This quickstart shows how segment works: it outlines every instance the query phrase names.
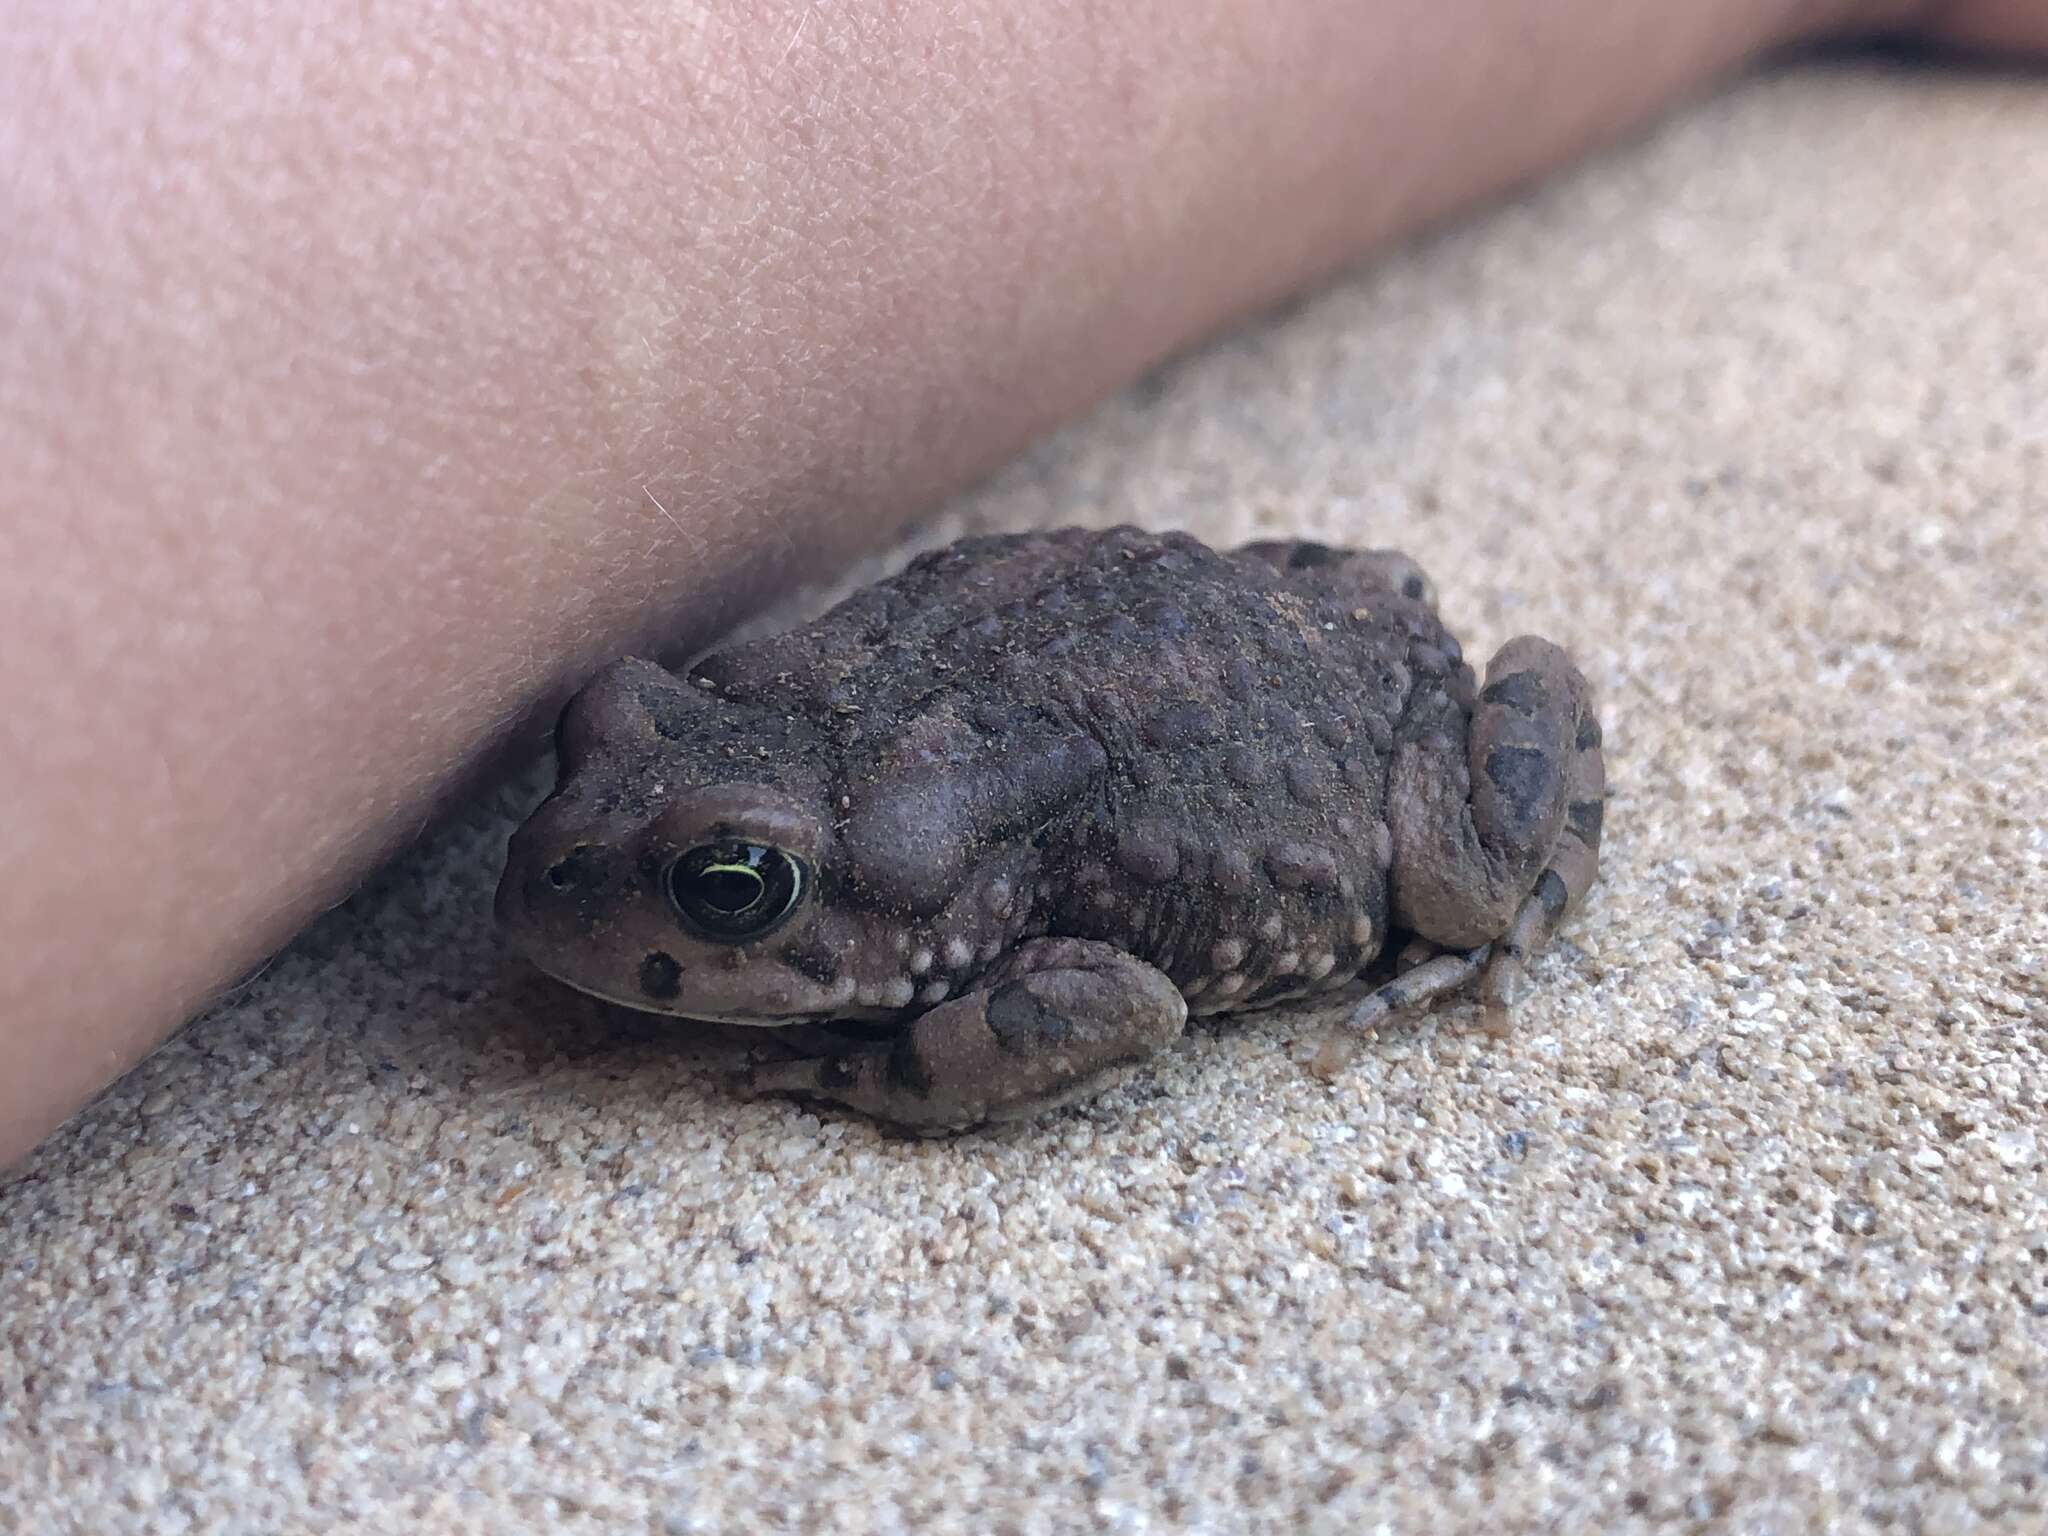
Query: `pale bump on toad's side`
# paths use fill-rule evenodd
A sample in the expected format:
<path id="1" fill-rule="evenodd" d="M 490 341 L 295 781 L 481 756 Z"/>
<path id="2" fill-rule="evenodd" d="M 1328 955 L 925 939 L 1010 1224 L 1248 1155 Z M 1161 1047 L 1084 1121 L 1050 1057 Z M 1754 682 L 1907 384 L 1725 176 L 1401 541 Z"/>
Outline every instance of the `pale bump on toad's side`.
<path id="1" fill-rule="evenodd" d="M 1353 985 L 1362 973 L 1399 967 L 1356 1011 L 1362 1025 L 1485 975 L 1488 1004 L 1505 1009 L 1524 969 L 1595 877 L 1603 796 L 1599 733 L 1583 680 L 1558 648 L 1529 636 L 1501 648 L 1482 688 L 1438 618 L 1430 583 L 1404 555 L 1280 541 L 1220 554 L 1185 536 L 1120 528 L 974 538 L 925 556 L 805 627 L 706 657 L 684 679 L 642 660 L 608 667 L 564 711 L 557 790 L 513 838 L 498 905 L 507 933 L 542 967 L 575 986 L 631 1007 L 753 1025 L 844 1024 L 867 1036 L 827 1055 L 755 1068 L 754 1087 L 837 1102 L 914 1130 L 941 1130 L 1025 1115 L 1097 1090 L 1179 1035 L 1187 1015 L 1255 1008 Z"/>

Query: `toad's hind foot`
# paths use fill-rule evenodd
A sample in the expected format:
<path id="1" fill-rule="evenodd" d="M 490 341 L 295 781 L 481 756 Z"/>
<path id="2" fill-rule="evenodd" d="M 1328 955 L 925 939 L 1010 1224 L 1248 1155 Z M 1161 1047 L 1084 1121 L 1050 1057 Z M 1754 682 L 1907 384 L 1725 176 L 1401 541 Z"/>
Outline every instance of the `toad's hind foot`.
<path id="1" fill-rule="evenodd" d="M 1525 961 L 1545 946 L 1577 899 L 1567 875 L 1553 866 L 1546 869 L 1502 939 L 1473 951 L 1440 953 L 1411 965 L 1357 1003 L 1345 1023 L 1357 1032 L 1375 1029 L 1396 1013 L 1428 1005 L 1471 984 L 1476 979 L 1482 980 L 1480 1001 L 1487 1030 L 1494 1035 L 1505 1035 L 1526 981 Z"/>
<path id="2" fill-rule="evenodd" d="M 1358 1031 L 1371 1031 L 1398 1012 L 1427 1005 L 1470 984 L 1488 964 L 1489 946 L 1463 953 L 1441 953 L 1415 966 L 1372 991 L 1354 1006 L 1345 1023 Z"/>
<path id="3" fill-rule="evenodd" d="M 1469 717 L 1447 698 L 1407 723 L 1394 763 L 1390 823 L 1396 849 L 1393 874 L 1397 920 L 1446 952 L 1380 988 L 1353 1012 L 1353 1023 L 1369 1028 L 1397 1009 L 1431 1001 L 1483 974 L 1482 997 L 1490 1027 L 1500 1031 L 1524 984 L 1526 961 L 1546 944 L 1589 889 L 1597 872 L 1605 794 L 1602 733 L 1583 679 L 1562 650 L 1537 636 L 1513 639 L 1495 655 Z"/>
<path id="4" fill-rule="evenodd" d="M 1397 923 L 1448 950 L 1490 950 L 1485 966 L 1485 1000 L 1491 1017 L 1502 1018 L 1521 992 L 1525 965 L 1594 884 L 1606 788 L 1601 736 L 1584 681 L 1563 650 L 1532 634 L 1504 644 L 1487 668 L 1487 684 L 1468 715 L 1447 697 L 1407 720 L 1395 753 L 1389 817 L 1395 850 L 1393 882 Z"/>

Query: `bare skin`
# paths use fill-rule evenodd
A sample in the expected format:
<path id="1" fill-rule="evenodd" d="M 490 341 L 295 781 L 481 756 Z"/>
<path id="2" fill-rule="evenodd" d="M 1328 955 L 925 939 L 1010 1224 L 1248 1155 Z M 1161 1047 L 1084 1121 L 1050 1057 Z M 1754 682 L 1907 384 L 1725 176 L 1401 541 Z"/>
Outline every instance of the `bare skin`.
<path id="1" fill-rule="evenodd" d="M 548 7 L 368 6 L 317 36 L 283 11 L 131 0 L 122 5 L 34 7 L 0 34 L 0 149 L 9 215 L 0 232 L 0 662 L 5 680 L 0 855 L 0 1166 L 14 1159 L 421 826 L 439 797 L 603 660 L 657 632 L 708 635 L 768 590 L 829 568 L 1174 348 L 1384 242 L 1605 139 L 1763 48 L 1829 33 L 1911 26 L 1968 45 L 2048 47 L 2048 17 L 2027 0 L 1930 7 L 1762 0 L 1648 6 L 1567 0 L 1535 23 L 1503 0 L 1082 5 L 984 0 L 731 0 L 631 13 L 581 0 Z"/>

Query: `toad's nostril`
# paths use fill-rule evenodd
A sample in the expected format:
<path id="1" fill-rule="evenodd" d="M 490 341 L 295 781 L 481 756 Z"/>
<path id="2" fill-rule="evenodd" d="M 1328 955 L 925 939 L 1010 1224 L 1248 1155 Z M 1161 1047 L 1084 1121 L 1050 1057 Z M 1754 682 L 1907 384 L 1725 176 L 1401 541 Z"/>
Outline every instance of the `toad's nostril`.
<path id="1" fill-rule="evenodd" d="M 602 861 L 600 850 L 588 844 L 578 846 L 546 870 L 544 877 L 547 884 L 556 891 L 565 891 L 594 884 L 601 871 Z"/>

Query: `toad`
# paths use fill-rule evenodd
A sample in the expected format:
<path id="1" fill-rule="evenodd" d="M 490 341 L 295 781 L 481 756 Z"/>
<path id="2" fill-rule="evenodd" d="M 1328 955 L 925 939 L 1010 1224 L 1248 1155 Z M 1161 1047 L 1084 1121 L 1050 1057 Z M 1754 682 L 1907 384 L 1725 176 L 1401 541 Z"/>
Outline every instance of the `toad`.
<path id="1" fill-rule="evenodd" d="M 805 626 L 708 655 L 681 677 L 643 659 L 613 663 L 575 696 L 559 722 L 557 788 L 513 837 L 497 910 L 512 940 L 544 970 L 582 990 L 637 1009 L 761 1027 L 831 1024 L 830 1049 L 750 1069 L 754 1090 L 834 1103 L 921 1133 L 1018 1118 L 1096 1092 L 1178 1038 L 1189 1015 L 1251 1010 L 1377 980 L 1348 1017 L 1360 1029 L 1474 982 L 1497 1017 L 1518 993 L 1526 959 L 1546 942 L 1595 879 L 1603 809 L 1602 735 L 1584 681 L 1562 649 L 1534 636 L 1508 641 L 1477 680 L 1438 616 L 1430 582 L 1405 555 L 1285 540 L 1217 552 L 1186 535 L 1121 528 L 975 537 L 928 554 Z"/>

